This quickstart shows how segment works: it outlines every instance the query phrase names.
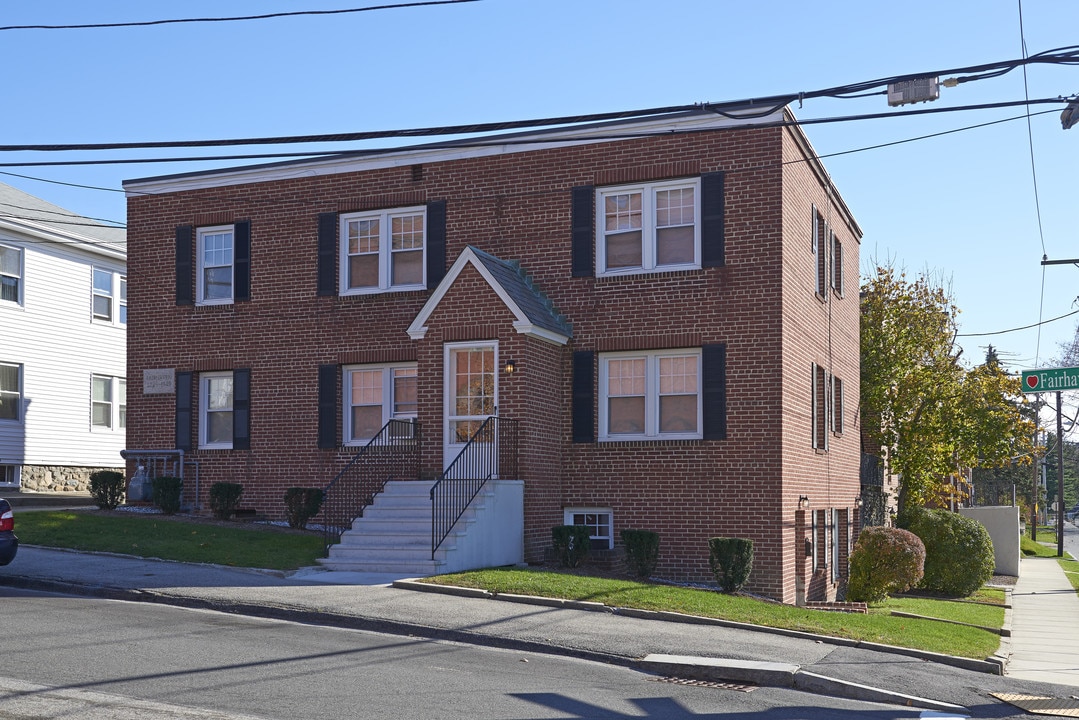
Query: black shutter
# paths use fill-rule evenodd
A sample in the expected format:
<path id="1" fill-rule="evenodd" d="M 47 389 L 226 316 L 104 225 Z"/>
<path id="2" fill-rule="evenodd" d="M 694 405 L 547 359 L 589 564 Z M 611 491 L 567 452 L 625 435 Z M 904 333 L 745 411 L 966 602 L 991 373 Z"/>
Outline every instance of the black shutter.
<path id="1" fill-rule="evenodd" d="M 250 301 L 250 237 L 251 225 L 250 221 L 241 221 L 234 224 L 234 301 Z"/>
<path id="2" fill-rule="evenodd" d="M 718 440 L 727 438 L 726 415 L 726 344 L 713 344 L 702 346 L 703 404 L 703 439 L 708 440 Z"/>
<path id="3" fill-rule="evenodd" d="M 719 267 L 725 265 L 724 216 L 724 172 L 705 173 L 701 178 L 702 246 L 702 267 Z"/>
<path id="4" fill-rule="evenodd" d="M 428 289 L 435 289 L 445 276 L 447 252 L 446 242 L 447 228 L 446 202 L 442 200 L 428 203 L 426 207 L 427 213 L 427 228 L 426 239 L 427 243 L 426 270 L 427 277 L 426 281 Z"/>
<path id="5" fill-rule="evenodd" d="M 588 277 L 594 275 L 593 257 L 594 243 L 594 206 L 595 192 L 593 186 L 579 186 L 572 189 L 571 199 L 572 253 L 571 271 L 572 277 Z"/>
<path id="6" fill-rule="evenodd" d="M 193 419 L 192 414 L 192 390 L 193 374 L 189 372 L 176 372 L 175 377 L 176 400 L 175 407 L 175 445 L 177 449 L 188 451 L 193 449 L 192 436 Z"/>
<path id="7" fill-rule="evenodd" d="M 318 373 L 318 448 L 323 449 L 334 449 L 337 445 L 337 365 L 320 365 Z"/>
<path id="8" fill-rule="evenodd" d="M 591 351 L 574 351 L 572 359 L 572 439 L 574 443 L 590 443 L 595 441 L 595 431 L 594 400 L 595 396 L 594 375 L 595 353 Z"/>
<path id="9" fill-rule="evenodd" d="M 180 306 L 194 304 L 192 289 L 193 273 L 192 263 L 193 259 L 193 226 L 189 225 L 176 226 L 175 237 L 175 269 L 176 291 L 175 305 Z"/>
<path id="10" fill-rule="evenodd" d="M 317 296 L 331 296 L 336 293 L 337 275 L 336 261 L 337 257 L 337 247 L 338 213 L 320 213 L 318 217 L 317 280 Z"/>
<path id="11" fill-rule="evenodd" d="M 250 450 L 250 369 L 235 369 L 233 373 L 233 450 Z"/>

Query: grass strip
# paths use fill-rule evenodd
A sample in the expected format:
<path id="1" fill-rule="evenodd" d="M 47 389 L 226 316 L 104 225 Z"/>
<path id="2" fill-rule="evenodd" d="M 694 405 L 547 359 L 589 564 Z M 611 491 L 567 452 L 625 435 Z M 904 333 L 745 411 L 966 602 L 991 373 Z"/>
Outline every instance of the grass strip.
<path id="1" fill-rule="evenodd" d="M 1000 627 L 1003 623 L 1003 608 L 988 608 L 983 615 L 980 606 L 929 599 L 893 599 L 878 607 L 872 607 L 866 615 L 811 610 L 742 596 L 725 594 L 709 590 L 637 581 L 602 578 L 532 569 L 500 568 L 429 577 L 424 582 L 484 589 L 494 593 L 509 593 L 604 603 L 609 606 L 674 612 L 917 649 L 984 660 L 999 648 L 999 636 L 981 629 L 926 620 L 894 617 L 889 614 L 893 608 L 946 619 L 958 618 L 973 624 Z"/>
<path id="2" fill-rule="evenodd" d="M 19 513 L 16 518 L 16 532 L 22 543 L 87 551 L 100 551 L 187 562 L 282 570 L 290 570 L 312 565 L 324 554 L 323 538 L 317 533 L 284 532 L 258 525 L 226 525 L 185 521 L 161 516 L 91 510 L 79 511 L 32 511 Z"/>

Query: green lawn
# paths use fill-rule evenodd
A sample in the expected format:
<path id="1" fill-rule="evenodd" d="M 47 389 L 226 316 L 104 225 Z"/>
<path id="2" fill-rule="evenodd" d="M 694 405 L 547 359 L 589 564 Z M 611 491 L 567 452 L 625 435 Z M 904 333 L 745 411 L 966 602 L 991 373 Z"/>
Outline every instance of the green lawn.
<path id="1" fill-rule="evenodd" d="M 290 570 L 315 564 L 317 558 L 325 555 L 322 535 L 312 532 L 286 532 L 265 526 L 242 524 L 220 524 L 201 522 L 188 522 L 181 518 L 166 518 L 159 515 L 91 510 L 74 511 L 34 511 L 17 513 L 16 532 L 22 543 L 71 549 L 110 552 L 179 561 L 284 570 Z"/>
<path id="2" fill-rule="evenodd" d="M 983 660 L 999 648 L 999 635 L 987 631 L 939 621 L 893 617 L 892 610 L 999 628 L 1004 620 L 1004 608 L 926 598 L 895 598 L 863 615 L 809 610 L 736 595 L 655 583 L 601 578 L 539 570 L 514 568 L 485 570 L 430 577 L 425 582 L 484 589 L 496 593 L 524 594 L 603 603 L 610 606 L 674 612 L 920 649 Z M 986 589 L 980 599 L 1003 603 L 1003 591 Z"/>

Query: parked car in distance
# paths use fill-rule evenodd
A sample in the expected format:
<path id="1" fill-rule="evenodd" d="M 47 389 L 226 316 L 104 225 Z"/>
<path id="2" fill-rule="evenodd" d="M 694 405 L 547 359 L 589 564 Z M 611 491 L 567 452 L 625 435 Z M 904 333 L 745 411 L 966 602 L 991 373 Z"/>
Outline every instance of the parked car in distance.
<path id="1" fill-rule="evenodd" d="M 19 542 L 14 533 L 14 518 L 11 506 L 7 500 L 0 498 L 0 566 L 9 564 L 16 556 Z"/>

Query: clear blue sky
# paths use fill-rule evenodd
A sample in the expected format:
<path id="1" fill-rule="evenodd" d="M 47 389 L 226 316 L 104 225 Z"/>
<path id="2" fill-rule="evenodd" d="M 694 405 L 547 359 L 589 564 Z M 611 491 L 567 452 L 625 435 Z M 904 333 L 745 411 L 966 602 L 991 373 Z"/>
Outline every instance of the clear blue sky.
<path id="1" fill-rule="evenodd" d="M 1079 43 L 1079 1 L 1025 0 L 1021 37 L 1019 0 L 909 0 L 901 5 L 854 0 L 735 2 L 712 0 L 483 0 L 446 6 L 380 10 L 346 15 L 112 29 L 0 31 L 0 66 L 6 68 L 0 144 L 181 140 L 333 133 L 533 118 L 740 99 L 819 89 L 895 75 L 1009 60 L 1037 52 Z M 935 274 L 951 286 L 964 333 L 989 333 L 1033 324 L 1078 310 L 1079 269 L 1072 265 L 1041 267 L 1043 252 L 1051 259 L 1079 258 L 1075 205 L 1079 128 L 1061 130 L 1058 105 L 1034 106 L 1030 136 L 1025 118 L 889 147 L 824 158 L 825 165 L 865 232 L 861 249 L 863 276 L 877 260 Z M 170 0 L 38 0 L 32 3 L 4 3 L 0 25 L 101 23 L 363 7 L 363 0 Z M 1022 107 L 807 126 L 809 139 L 823 156 L 1021 116 Z M 991 341 L 1014 370 L 1052 365 L 1062 343 L 1073 338 L 1078 315 L 1034 329 L 992 336 L 960 338 L 966 362 L 979 363 Z M 79 167 L 0 167 L 0 171 L 119 190 L 124 179 L 200 170 L 213 165 L 187 162 Z M 0 175 L 0 180 L 83 215 L 123 221 L 124 195 Z M 939 101 L 913 109 L 1023 100 L 1024 78 L 1022 70 L 944 90 Z M 1027 69 L 1030 98 L 1053 98 L 1079 92 L 1079 68 L 1042 65 Z M 812 100 L 792 110 L 802 119 L 887 112 L 883 96 L 852 100 Z M 86 153 L 0 153 L 0 162 L 178 156 L 190 150 Z"/>

